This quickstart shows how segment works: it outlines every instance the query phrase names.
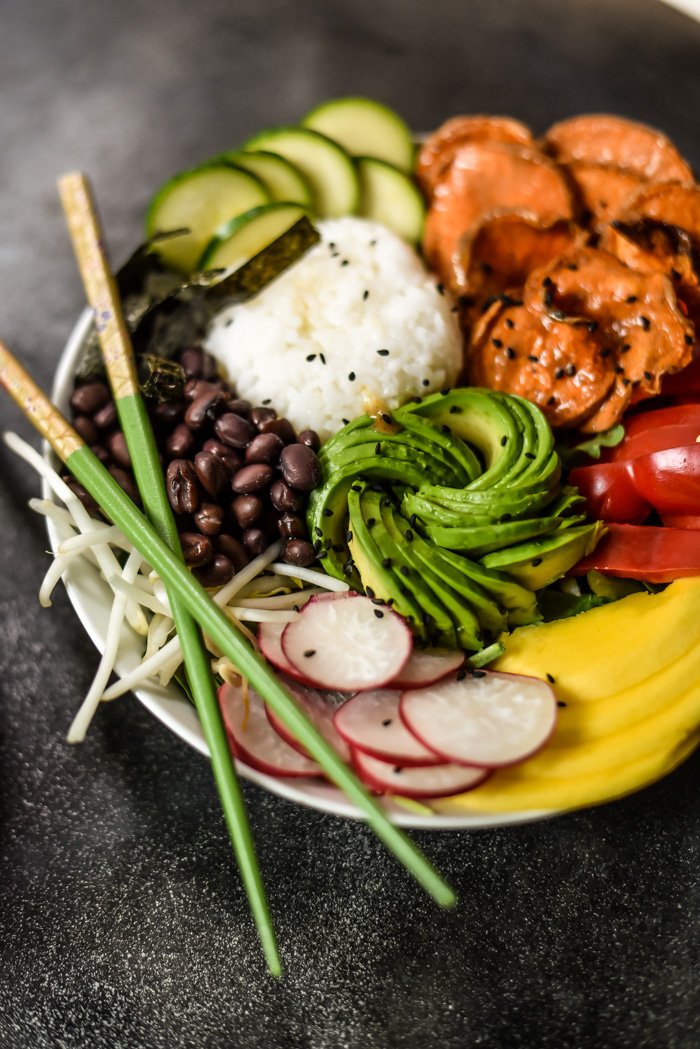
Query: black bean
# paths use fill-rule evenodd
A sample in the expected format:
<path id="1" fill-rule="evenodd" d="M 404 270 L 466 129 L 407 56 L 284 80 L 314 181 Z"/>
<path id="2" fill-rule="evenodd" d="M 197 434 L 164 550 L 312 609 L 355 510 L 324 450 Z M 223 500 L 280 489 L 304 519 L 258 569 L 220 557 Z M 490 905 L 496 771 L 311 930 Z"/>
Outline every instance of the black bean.
<path id="1" fill-rule="evenodd" d="M 177 459 L 171 461 L 167 468 L 166 475 L 166 487 L 169 501 L 173 510 L 181 514 L 194 513 L 199 509 L 200 499 L 196 473 L 193 464 L 185 459 Z"/>
<path id="2" fill-rule="evenodd" d="M 187 565 L 192 568 L 201 567 L 209 563 L 212 559 L 214 555 L 214 548 L 210 539 L 203 534 L 191 532 L 181 532 L 180 537 L 184 560 Z"/>
<path id="3" fill-rule="evenodd" d="M 188 379 L 192 378 L 199 379 L 202 375 L 204 363 L 204 352 L 201 346 L 188 346 L 180 354 L 180 363 Z"/>
<path id="4" fill-rule="evenodd" d="M 289 421 L 284 418 L 279 419 L 274 419 L 265 421 L 259 424 L 258 428 L 260 433 L 271 433 L 277 435 L 285 445 L 296 441 L 296 435 L 294 429 Z"/>
<path id="5" fill-rule="evenodd" d="M 212 452 L 199 451 L 194 457 L 194 466 L 199 482 L 206 492 L 215 499 L 222 493 L 230 481 L 231 473 L 226 465 Z"/>
<path id="6" fill-rule="evenodd" d="M 216 455 L 229 469 L 233 473 L 242 465 L 243 461 L 242 457 L 238 451 L 223 443 L 214 439 L 209 439 L 202 445 L 202 450 Z"/>
<path id="7" fill-rule="evenodd" d="M 120 465 L 126 468 L 131 468 L 131 458 L 124 434 L 118 430 L 109 436 L 107 440 L 107 446 L 113 459 Z"/>
<path id="8" fill-rule="evenodd" d="M 181 421 L 184 410 L 184 403 L 179 401 L 168 401 L 149 405 L 149 413 L 153 421 L 157 424 L 165 426 L 172 426 Z"/>
<path id="9" fill-rule="evenodd" d="M 226 444 L 236 448 L 245 449 L 255 435 L 255 429 L 247 419 L 234 413 L 227 412 L 218 418 L 214 425 L 214 430 L 218 438 Z"/>
<path id="10" fill-rule="evenodd" d="M 277 418 L 277 412 L 270 408 L 261 406 L 253 408 L 250 412 L 250 419 L 254 426 L 259 427 L 263 423 Z"/>
<path id="11" fill-rule="evenodd" d="M 203 379 L 212 380 L 217 378 L 219 373 L 219 368 L 218 363 L 213 356 L 205 352 L 203 362 Z"/>
<path id="12" fill-rule="evenodd" d="M 231 397 L 227 403 L 227 410 L 242 416 L 247 416 L 250 414 L 252 407 L 251 403 L 247 400 L 235 397 Z"/>
<path id="13" fill-rule="evenodd" d="M 220 380 L 212 382 L 201 379 L 197 380 L 193 379 L 186 382 L 184 389 L 184 395 L 187 401 L 193 402 L 201 397 L 223 391 L 223 384 Z"/>
<path id="14" fill-rule="evenodd" d="M 250 494 L 260 491 L 269 485 L 274 475 L 273 469 L 269 465 L 260 463 L 243 467 L 235 475 L 232 481 L 232 490 L 238 494 Z"/>
<path id="15" fill-rule="evenodd" d="M 280 464 L 284 481 L 293 488 L 302 491 L 309 491 L 318 485 L 321 479 L 320 465 L 314 451 L 306 445 L 296 443 L 288 446 L 283 450 L 280 459 Z"/>
<path id="16" fill-rule="evenodd" d="M 88 492 L 70 475 L 63 475 L 63 479 L 68 486 L 80 501 L 91 516 L 95 518 L 99 518 L 101 514 L 99 506 Z"/>
<path id="17" fill-rule="evenodd" d="M 206 502 L 201 504 L 200 508 L 193 516 L 194 523 L 199 530 L 201 532 L 208 536 L 212 536 L 220 533 L 224 518 L 224 510 L 219 504 Z"/>
<path id="18" fill-rule="evenodd" d="M 245 530 L 242 534 L 241 539 L 248 554 L 254 557 L 264 552 L 270 544 L 270 540 L 265 531 L 257 527 L 253 527 Z"/>
<path id="19" fill-rule="evenodd" d="M 202 380 L 195 378 L 189 378 L 185 384 L 183 391 L 183 395 L 187 401 L 192 402 L 197 398 Z"/>
<path id="20" fill-rule="evenodd" d="M 72 424 L 74 428 L 87 444 L 92 444 L 98 442 L 99 438 L 98 430 L 92 420 L 86 415 L 77 415 L 73 420 Z"/>
<path id="21" fill-rule="evenodd" d="M 182 458 L 187 456 L 192 449 L 194 442 L 194 434 L 186 424 L 180 422 L 167 438 L 165 442 L 165 450 L 169 457 L 174 458 Z"/>
<path id="22" fill-rule="evenodd" d="M 320 440 L 317 433 L 313 430 L 308 430 L 308 429 L 299 433 L 297 439 L 300 444 L 306 445 L 316 451 L 320 448 Z"/>
<path id="23" fill-rule="evenodd" d="M 240 571 L 249 561 L 249 557 L 240 541 L 233 536 L 227 533 L 222 533 L 214 541 L 216 550 L 221 553 L 227 556 L 234 566 L 235 570 Z"/>
<path id="24" fill-rule="evenodd" d="M 93 444 L 90 449 L 96 457 L 104 464 L 111 462 L 111 457 L 105 447 L 99 444 Z"/>
<path id="25" fill-rule="evenodd" d="M 245 463 L 274 463 L 278 458 L 284 446 L 283 441 L 275 433 L 259 433 L 251 442 L 248 446 L 245 453 Z"/>
<path id="26" fill-rule="evenodd" d="M 230 580 L 234 573 L 234 566 L 230 559 L 225 555 L 221 553 L 216 553 L 210 562 L 202 567 L 193 569 L 193 573 L 200 583 L 207 588 L 217 588 L 222 586 Z"/>
<path id="27" fill-rule="evenodd" d="M 215 418 L 218 411 L 224 408 L 228 396 L 222 390 L 218 389 L 206 392 L 196 398 L 188 407 L 184 417 L 187 425 L 196 430 L 201 428 L 206 421 Z"/>
<path id="28" fill-rule="evenodd" d="M 274 509 L 284 512 L 291 512 L 300 509 L 302 502 L 301 497 L 281 479 L 277 479 L 273 483 L 270 490 L 270 499 Z"/>
<path id="29" fill-rule="evenodd" d="M 253 494 L 236 496 L 231 503 L 231 511 L 238 525 L 243 529 L 249 528 L 259 520 L 263 513 L 264 509 L 264 504 L 261 498 Z"/>
<path id="30" fill-rule="evenodd" d="M 305 522 L 303 518 L 297 515 L 286 513 L 281 515 L 277 522 L 277 526 L 280 536 L 285 539 L 304 539 L 308 536 Z"/>
<path id="31" fill-rule="evenodd" d="M 73 411 L 78 414 L 92 415 L 96 411 L 107 403 L 111 398 L 108 386 L 102 382 L 97 381 L 87 383 L 76 388 L 70 399 L 70 404 Z"/>
<path id="32" fill-rule="evenodd" d="M 125 469 L 117 465 L 111 465 L 108 469 L 114 479 L 134 503 L 140 506 L 141 502 L 138 489 L 131 474 Z"/>
<path id="33" fill-rule="evenodd" d="M 291 539 L 285 543 L 282 553 L 282 560 L 286 563 L 302 567 L 311 565 L 316 560 L 312 545 L 307 541 L 299 539 Z"/>
<path id="34" fill-rule="evenodd" d="M 117 413 L 114 403 L 110 401 L 97 411 L 93 417 L 93 421 L 99 430 L 112 430 L 117 423 Z"/>

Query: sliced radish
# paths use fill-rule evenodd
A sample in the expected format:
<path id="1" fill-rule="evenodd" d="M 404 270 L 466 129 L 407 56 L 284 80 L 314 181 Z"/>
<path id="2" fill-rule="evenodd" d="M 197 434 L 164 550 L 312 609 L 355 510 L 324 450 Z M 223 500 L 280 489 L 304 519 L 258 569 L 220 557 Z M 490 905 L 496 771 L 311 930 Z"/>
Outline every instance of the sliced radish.
<path id="1" fill-rule="evenodd" d="M 316 762 L 302 755 L 282 739 L 268 721 L 262 699 L 254 690 L 249 689 L 247 703 L 240 688 L 225 683 L 219 690 L 218 697 L 231 748 L 234 756 L 261 772 L 280 777 L 305 777 L 321 775 L 321 770 Z"/>
<path id="2" fill-rule="evenodd" d="M 281 677 L 283 682 L 291 692 L 308 717 L 323 736 L 346 761 L 350 759 L 350 749 L 344 738 L 337 731 L 334 724 L 334 715 L 349 698 L 345 693 L 321 691 L 288 678 Z M 266 713 L 272 727 L 286 742 L 301 754 L 308 756 L 307 752 L 270 707 L 266 705 Z"/>
<path id="3" fill-rule="evenodd" d="M 409 730 L 426 746 L 444 760 L 486 768 L 495 768 L 517 763 L 532 755 L 546 743 L 555 728 L 557 713 L 556 697 L 547 683 L 536 678 L 497 672 L 476 670 L 466 676 L 460 673 L 429 687 L 402 692 L 400 704 L 400 714 Z"/>
<path id="4" fill-rule="evenodd" d="M 441 760 L 430 750 L 421 744 L 406 727 L 400 717 L 399 710 L 400 692 L 387 689 L 359 692 L 337 709 L 333 717 L 335 727 L 340 736 L 354 748 L 380 760 L 398 765 L 420 766 L 440 764 Z"/>
<path id="5" fill-rule="evenodd" d="M 296 677 L 296 671 L 284 654 L 281 643 L 281 636 L 287 624 L 286 622 L 264 622 L 259 625 L 257 638 L 260 650 L 265 659 L 276 668 Z"/>
<path id="6" fill-rule="evenodd" d="M 381 687 L 398 675 L 410 657 L 412 646 L 412 636 L 406 621 L 386 606 L 377 606 L 368 598 L 361 596 L 350 598 L 343 593 L 332 600 L 317 600 L 313 598 L 304 606 L 297 619 L 287 624 L 282 636 L 282 652 L 299 674 L 320 688 L 350 692 Z"/>
<path id="7" fill-rule="evenodd" d="M 438 765 L 418 767 L 404 767 L 376 759 L 358 750 L 353 750 L 352 755 L 353 764 L 359 776 L 367 786 L 378 792 L 400 795 L 411 798 L 436 798 L 464 792 L 477 786 L 488 777 L 489 772 L 482 768 L 469 768 L 463 765 L 443 763 Z"/>
<path id="8" fill-rule="evenodd" d="M 424 687 L 438 681 L 459 669 L 464 662 L 465 657 L 463 652 L 446 649 L 414 649 L 408 661 L 395 680 L 391 682 L 391 688 L 408 689 Z"/>

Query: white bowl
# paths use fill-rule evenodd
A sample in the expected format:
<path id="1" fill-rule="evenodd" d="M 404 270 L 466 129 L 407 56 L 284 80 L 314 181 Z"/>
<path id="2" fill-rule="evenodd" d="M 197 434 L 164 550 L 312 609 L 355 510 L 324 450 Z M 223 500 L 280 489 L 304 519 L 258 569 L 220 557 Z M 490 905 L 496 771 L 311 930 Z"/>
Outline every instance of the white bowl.
<path id="1" fill-rule="evenodd" d="M 110 607 L 110 591 L 96 569 L 86 562 L 74 560 L 64 578 L 68 596 L 81 622 L 98 650 L 103 652 Z M 352 818 L 363 818 L 362 813 L 336 788 L 324 781 L 309 779 L 283 779 L 269 776 L 237 761 L 240 774 L 273 793 L 318 810 Z M 194 708 L 177 686 L 164 688 L 154 685 L 136 690 L 136 697 L 151 713 L 188 744 L 205 756 L 209 753 Z M 522 823 L 553 816 L 556 812 L 534 811 L 491 814 L 421 814 L 401 808 L 385 798 L 384 804 L 392 821 L 401 826 L 428 829 L 476 829 Z M 58 365 L 52 392 L 53 401 L 66 415 L 75 371 L 89 329 L 92 313 L 87 309 L 80 318 L 69 338 Z M 143 640 L 127 626 L 123 627 L 117 670 L 123 674 L 133 668 L 142 658 Z M 53 552 L 64 537 L 57 525 L 49 521 L 48 531 Z M 45 484 L 45 497 L 50 494 Z"/>

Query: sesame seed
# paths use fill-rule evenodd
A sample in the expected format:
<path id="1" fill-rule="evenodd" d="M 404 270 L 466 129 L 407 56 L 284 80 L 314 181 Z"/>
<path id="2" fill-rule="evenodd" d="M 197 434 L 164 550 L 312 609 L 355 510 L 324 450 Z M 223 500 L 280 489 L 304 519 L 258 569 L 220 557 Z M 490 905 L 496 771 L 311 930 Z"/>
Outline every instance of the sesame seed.
<path id="1" fill-rule="evenodd" d="M 631 381 L 627 376 L 622 379 L 622 383 L 625 387 L 626 386 L 630 385 Z"/>
<path id="2" fill-rule="evenodd" d="M 543 303 L 546 308 L 548 308 L 552 305 L 553 301 L 553 295 L 551 291 L 547 289 L 543 296 Z"/>
<path id="3" fill-rule="evenodd" d="M 363 301 L 367 300 L 369 296 L 369 290 L 365 289 L 363 293 Z"/>
<path id="4" fill-rule="evenodd" d="M 404 565 L 402 565 L 399 569 L 400 573 L 405 577 L 408 577 L 410 573 L 408 567 Z"/>
<path id="5" fill-rule="evenodd" d="M 390 351 L 387 348 L 377 349 L 377 355 L 384 357 L 388 355 Z"/>
<path id="6" fill-rule="evenodd" d="M 507 435 L 503 435 L 500 440 L 500 442 L 501 446 L 505 447 L 508 441 L 508 437 Z"/>
<path id="7" fill-rule="evenodd" d="M 684 340 L 687 345 L 692 345 L 694 341 L 693 336 L 687 334 L 684 336 Z"/>
<path id="8" fill-rule="evenodd" d="M 524 457 L 530 460 L 534 460 L 537 458 L 536 457 L 535 453 L 529 452 L 524 452 Z"/>
<path id="9" fill-rule="evenodd" d="M 502 348 L 503 344 L 502 340 L 501 340 L 497 338 L 492 338 L 492 343 L 494 347 L 498 349 Z"/>
<path id="10" fill-rule="evenodd" d="M 323 509 L 323 515 L 327 517 L 332 517 L 334 512 L 331 508 L 327 507 Z"/>
<path id="11" fill-rule="evenodd" d="M 405 537 L 408 542 L 412 542 L 414 537 L 413 532 L 409 529 L 407 529 L 404 534 L 405 534 Z"/>
<path id="12" fill-rule="evenodd" d="M 348 259 L 343 259 L 340 264 L 343 268 L 344 267 L 350 264 Z"/>
<path id="13" fill-rule="evenodd" d="M 552 406 L 556 404 L 556 399 L 555 395 L 551 395 L 546 402 L 548 406 Z"/>
<path id="14" fill-rule="evenodd" d="M 377 455 L 381 454 L 382 449 L 381 447 L 381 443 L 377 442 L 374 449 L 375 453 L 375 455 Z"/>
<path id="15" fill-rule="evenodd" d="M 553 285 L 553 281 L 551 277 L 547 276 L 543 279 L 542 283 L 543 287 L 552 287 Z"/>
<path id="16" fill-rule="evenodd" d="M 615 368 L 615 373 L 618 374 L 624 374 L 624 367 L 620 365 L 616 365 Z"/>
<path id="17" fill-rule="evenodd" d="M 651 323 L 648 317 L 641 315 L 640 320 L 642 327 L 645 332 L 649 331 L 651 327 Z"/>
<path id="18" fill-rule="evenodd" d="M 269 398 L 265 398 L 267 399 L 262 400 L 261 404 L 264 406 L 267 406 L 271 403 L 271 399 Z"/>
<path id="19" fill-rule="evenodd" d="M 505 320 L 506 327 L 510 328 L 508 329 L 513 329 L 515 326 L 513 321 L 510 317 Z"/>
<path id="20" fill-rule="evenodd" d="M 553 675 L 547 671 L 546 676 L 547 680 L 552 684 L 556 683 L 555 682 L 555 679 Z"/>
<path id="21" fill-rule="evenodd" d="M 369 528 L 373 527 L 376 523 L 376 519 L 373 517 L 371 517 L 367 519 L 366 523 Z"/>
<path id="22" fill-rule="evenodd" d="M 355 381 L 356 377 L 356 373 L 351 371 L 348 375 L 348 380 L 351 382 Z"/>
<path id="23" fill-rule="evenodd" d="M 626 303 L 630 304 L 634 303 L 638 301 L 638 297 L 635 295 L 631 295 L 626 298 Z"/>
<path id="24" fill-rule="evenodd" d="M 372 239 L 369 243 L 369 246 L 372 247 L 376 246 L 377 242 L 376 239 Z"/>
<path id="25" fill-rule="evenodd" d="M 458 405 L 452 405 L 449 410 L 450 415 L 451 414 L 459 414 L 462 412 L 462 408 Z"/>
<path id="26" fill-rule="evenodd" d="M 430 380 L 428 379 L 423 379 L 422 382 L 422 386 L 424 387 L 428 387 L 430 384 Z"/>
<path id="27" fill-rule="evenodd" d="M 374 614 L 376 618 L 382 619 L 384 615 L 384 613 L 379 609 L 374 608 Z"/>
<path id="28" fill-rule="evenodd" d="M 409 520 L 409 524 L 410 524 L 412 528 L 416 528 L 417 524 L 417 516 L 415 513 L 410 516 Z"/>
<path id="29" fill-rule="evenodd" d="M 392 723 L 392 719 L 391 718 L 387 718 L 382 721 L 382 725 L 386 727 L 388 726 Z"/>
<path id="30" fill-rule="evenodd" d="M 437 291 L 439 295 L 443 296 L 444 294 L 444 286 L 442 283 L 438 283 L 437 285 L 436 283 L 436 291 Z"/>
<path id="31" fill-rule="evenodd" d="M 643 373 L 644 377 L 647 381 L 651 381 L 653 376 L 652 377 L 652 373 L 647 370 L 646 369 Z"/>
<path id="32" fill-rule="evenodd" d="M 374 590 L 370 587 L 368 585 L 365 589 L 367 597 L 374 598 L 375 594 Z"/>
<path id="33" fill-rule="evenodd" d="M 383 568 L 388 569 L 392 567 L 392 559 L 388 557 L 385 557 L 382 561 L 381 563 Z"/>
<path id="34" fill-rule="evenodd" d="M 561 379 L 565 376 L 565 371 L 563 367 L 558 367 L 555 371 L 554 376 L 556 380 Z"/>
<path id="35" fill-rule="evenodd" d="M 464 668 L 459 670 L 456 674 L 456 681 L 463 681 L 467 677 L 468 671 Z"/>
<path id="36" fill-rule="evenodd" d="M 567 269 L 571 271 L 577 271 L 578 269 L 578 265 L 574 263 L 571 263 L 567 264 Z"/>
<path id="37" fill-rule="evenodd" d="M 539 362 L 539 359 L 537 355 L 531 354 L 529 356 L 528 354 L 528 359 L 530 362 L 537 363 Z"/>
<path id="38" fill-rule="evenodd" d="M 342 417 L 341 421 L 345 426 L 349 425 L 349 419 L 343 418 Z"/>
<path id="39" fill-rule="evenodd" d="M 402 771 L 402 767 L 398 766 L 396 766 L 393 768 L 393 772 L 397 774 L 400 774 Z"/>
<path id="40" fill-rule="evenodd" d="M 557 701 L 557 706 L 560 708 L 564 708 L 568 705 L 563 701 Z"/>
<path id="41" fill-rule="evenodd" d="M 612 351 L 610 347 L 605 347 L 601 350 L 600 355 L 602 359 L 606 358 L 611 355 Z M 624 346 L 623 348 L 623 353 L 624 351 Z"/>
<path id="42" fill-rule="evenodd" d="M 506 350 L 506 354 L 509 360 L 513 360 L 516 356 L 516 351 L 512 346 L 508 346 Z"/>
<path id="43" fill-rule="evenodd" d="M 346 542 L 351 542 L 353 538 L 353 533 L 350 529 L 346 534 Z"/>
<path id="44" fill-rule="evenodd" d="M 303 654 L 305 658 L 309 658 L 313 657 L 316 653 L 316 650 L 312 649 L 306 649 Z"/>
<path id="45" fill-rule="evenodd" d="M 319 358 L 322 364 L 326 365 L 326 359 L 323 353 L 319 353 Z"/>
<path id="46" fill-rule="evenodd" d="M 486 671 L 475 669 L 471 671 L 474 678 L 482 678 L 486 676 Z M 479 639 L 480 641 L 480 636 Z"/>
<path id="47" fill-rule="evenodd" d="M 394 421 L 391 415 L 380 411 L 379 415 L 380 419 L 386 424 L 389 425 L 393 424 Z"/>
<path id="48" fill-rule="evenodd" d="M 357 493 L 361 493 L 363 491 L 362 490 L 361 486 L 357 485 L 351 485 L 351 490 Z"/>
<path id="49" fill-rule="evenodd" d="M 596 321 L 592 321 L 588 323 L 588 328 L 589 332 L 593 333 L 594 332 L 598 329 L 598 322 Z"/>
<path id="50" fill-rule="evenodd" d="M 531 567 L 535 567 L 539 566 L 542 562 L 542 558 L 536 558 L 531 561 Z"/>

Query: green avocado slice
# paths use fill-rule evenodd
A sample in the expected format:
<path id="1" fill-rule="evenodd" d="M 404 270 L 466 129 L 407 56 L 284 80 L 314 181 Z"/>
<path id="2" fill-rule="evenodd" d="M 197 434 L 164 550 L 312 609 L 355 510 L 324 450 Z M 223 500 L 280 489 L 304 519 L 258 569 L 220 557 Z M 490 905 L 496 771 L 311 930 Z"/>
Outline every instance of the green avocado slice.
<path id="1" fill-rule="evenodd" d="M 474 557 L 480 557 L 485 554 L 533 538 L 547 534 L 560 527 L 561 521 L 559 517 L 551 516 L 505 522 L 496 527 L 492 524 L 456 527 L 427 524 L 425 528 L 426 535 L 440 547 L 467 553 Z"/>
<path id="2" fill-rule="evenodd" d="M 541 589 L 562 576 L 580 560 L 592 551 L 606 529 L 600 521 L 591 524 L 559 530 L 552 535 L 534 539 L 529 542 L 487 554 L 480 562 L 487 568 L 497 568 L 511 576 L 524 586 L 532 590 Z"/>
<path id="3" fill-rule="evenodd" d="M 542 618 L 538 610 L 536 595 L 531 591 L 506 574 L 493 568 L 487 568 L 479 561 L 475 561 L 448 550 L 436 548 L 435 552 L 438 556 L 440 563 L 453 566 L 457 571 L 466 571 L 469 577 L 487 593 L 498 604 L 506 610 L 507 621 L 509 626 L 530 624 L 538 621 Z"/>

